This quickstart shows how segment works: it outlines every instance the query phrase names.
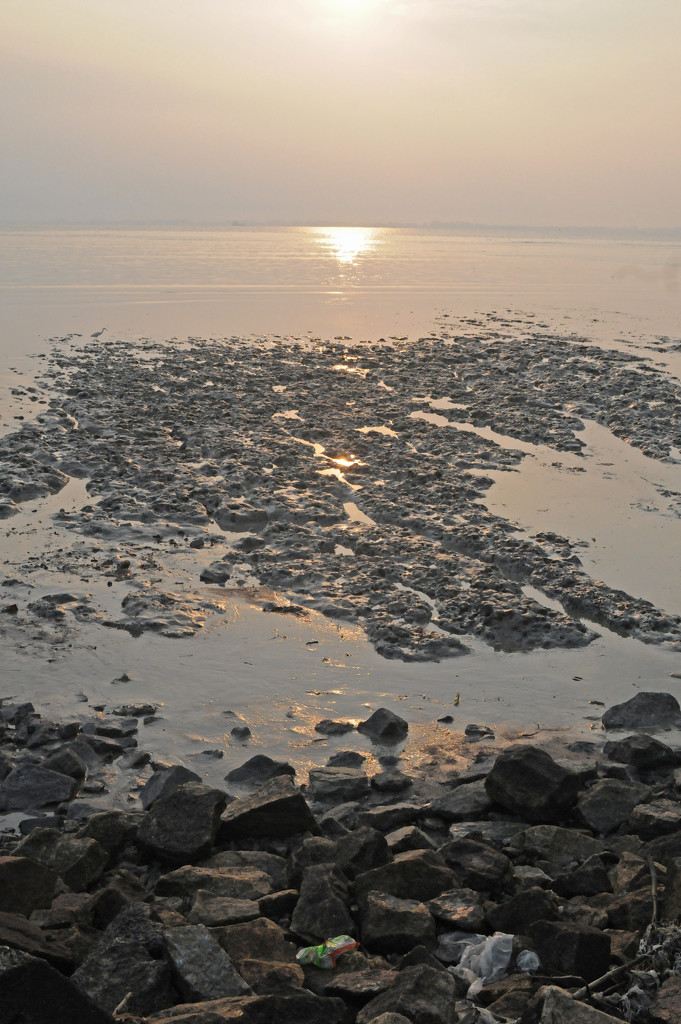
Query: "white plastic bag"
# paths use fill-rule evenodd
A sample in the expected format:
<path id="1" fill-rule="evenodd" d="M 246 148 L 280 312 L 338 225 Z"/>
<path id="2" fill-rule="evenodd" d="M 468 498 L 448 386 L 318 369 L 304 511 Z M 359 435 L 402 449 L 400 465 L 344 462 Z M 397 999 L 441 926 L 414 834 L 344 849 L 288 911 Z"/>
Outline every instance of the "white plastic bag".
<path id="1" fill-rule="evenodd" d="M 464 952 L 459 965 L 471 971 L 475 974 L 478 980 L 472 984 L 467 993 L 469 998 L 476 994 L 485 985 L 504 977 L 511 959 L 513 940 L 513 935 L 505 933 L 497 932 L 480 943 L 469 947 Z"/>

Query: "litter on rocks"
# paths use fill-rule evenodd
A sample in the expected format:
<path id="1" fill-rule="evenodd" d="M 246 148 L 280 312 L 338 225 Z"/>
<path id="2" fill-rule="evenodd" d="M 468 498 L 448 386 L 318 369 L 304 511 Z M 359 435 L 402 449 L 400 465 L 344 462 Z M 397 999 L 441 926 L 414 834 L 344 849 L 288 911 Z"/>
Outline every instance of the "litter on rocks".
<path id="1" fill-rule="evenodd" d="M 302 965 L 313 965 L 320 968 L 327 969 L 335 968 L 337 958 L 343 953 L 359 948 L 359 943 L 351 937 L 346 935 L 341 935 L 327 940 L 319 945 L 306 947 L 299 950 L 296 955 L 296 960 Z"/>

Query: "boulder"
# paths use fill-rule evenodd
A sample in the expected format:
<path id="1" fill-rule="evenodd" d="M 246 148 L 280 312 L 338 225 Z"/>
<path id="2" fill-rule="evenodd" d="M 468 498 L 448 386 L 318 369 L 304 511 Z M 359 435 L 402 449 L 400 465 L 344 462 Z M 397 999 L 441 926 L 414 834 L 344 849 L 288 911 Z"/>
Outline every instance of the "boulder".
<path id="1" fill-rule="evenodd" d="M 557 764 L 547 752 L 531 745 L 512 747 L 498 756 L 485 781 L 485 786 L 490 799 L 512 813 L 532 822 L 556 822 L 562 820 L 577 800 L 579 788 L 579 775 Z"/>
<path id="2" fill-rule="evenodd" d="M 167 929 L 165 933 L 166 951 L 172 968 L 174 984 L 185 1001 L 199 1001 L 250 994 L 250 987 L 238 973 L 230 959 L 205 926 L 192 924 L 181 927 Z"/>
<path id="3" fill-rule="evenodd" d="M 631 830 L 647 840 L 673 833 L 678 833 L 681 823 L 681 803 L 675 800 L 665 799 L 661 799 L 646 803 L 640 803 L 632 811 L 629 824 Z"/>
<path id="4" fill-rule="evenodd" d="M 457 786 L 453 791 L 433 800 L 429 807 L 429 812 L 449 822 L 474 820 L 484 817 L 492 807 L 492 800 L 488 794 L 484 780 L 478 780 Z"/>
<path id="5" fill-rule="evenodd" d="M 147 1019 L 147 1024 L 217 1024 L 234 1022 L 240 1024 L 325 1024 L 343 1024 L 348 1019 L 344 1002 L 337 998 L 321 998 L 303 990 L 298 992 L 236 997 L 199 1003 L 179 1005 L 166 1012 L 157 1013 Z"/>
<path id="6" fill-rule="evenodd" d="M 358 819 L 359 824 L 376 829 L 383 832 L 389 832 L 401 827 L 414 824 L 422 815 L 423 809 L 420 805 L 409 803 L 399 803 L 382 806 L 372 807 L 360 813 Z"/>
<path id="7" fill-rule="evenodd" d="M 229 898 L 217 896 L 205 890 L 197 890 L 193 900 L 191 910 L 186 916 L 190 924 L 200 924 L 210 927 L 240 923 L 254 919 L 259 917 L 261 912 L 258 902 L 254 900 Z"/>
<path id="8" fill-rule="evenodd" d="M 411 850 L 428 849 L 434 849 L 434 844 L 424 832 L 416 826 L 405 826 L 389 833 L 385 838 L 388 850 L 394 855 Z"/>
<path id="9" fill-rule="evenodd" d="M 0 811 L 20 810 L 30 807 L 41 807 L 48 804 L 59 803 L 71 800 L 77 790 L 77 781 L 71 777 L 34 764 L 23 764 L 13 769 L 0 785 Z"/>
<path id="10" fill-rule="evenodd" d="M 610 965 L 610 938 L 605 932 L 570 922 L 538 920 L 529 925 L 526 933 L 530 935 L 540 953 L 543 967 L 560 973 L 576 975 L 583 978 L 589 983 L 607 972 Z"/>
<path id="11" fill-rule="evenodd" d="M 100 942 L 74 973 L 72 977 L 73 983 L 102 1009 L 111 1013 L 128 994 L 132 993 L 126 1004 L 127 1011 L 132 1014 L 146 1015 L 170 1006 L 176 1001 L 171 982 L 171 969 L 165 961 L 154 960 L 138 942 L 117 938 L 105 943 Z"/>
<path id="12" fill-rule="evenodd" d="M 556 986 L 548 986 L 540 990 L 537 999 L 538 1004 L 541 1008 L 538 1016 L 532 1017 L 538 1024 L 615 1024 L 618 1019 L 582 1002 L 574 1001 L 570 993 Z"/>
<path id="13" fill-rule="evenodd" d="M 196 782 L 189 782 L 156 799 L 144 818 L 138 832 L 138 842 L 155 856 L 169 863 L 187 864 L 206 856 L 215 842 L 220 824 L 220 816 L 226 805 L 226 795 L 221 791 Z"/>
<path id="14" fill-rule="evenodd" d="M 370 782 L 371 789 L 381 793 L 385 793 L 390 794 L 403 792 L 413 786 L 414 782 L 413 778 L 398 770 L 392 768 L 386 771 L 381 772 L 371 777 Z"/>
<path id="15" fill-rule="evenodd" d="M 629 820 L 636 805 L 650 797 L 650 788 L 637 783 L 621 781 L 613 779 L 606 779 L 596 783 L 581 796 L 576 806 L 576 817 L 588 828 L 600 835 L 607 835 Z"/>
<path id="16" fill-rule="evenodd" d="M 334 867 L 327 865 L 316 865 L 307 868 L 304 873 L 300 891 L 300 896 L 291 919 L 291 930 L 307 943 L 316 944 L 332 936 L 343 934 L 353 934 L 355 926 L 348 909 L 349 899 L 347 884 L 343 875 Z"/>
<path id="17" fill-rule="evenodd" d="M 284 776 L 295 777 L 295 770 L 288 762 L 277 761 L 264 754 L 259 754 L 252 757 L 240 766 L 230 771 L 225 777 L 225 781 L 231 784 L 249 785 L 256 786 L 277 777 Z"/>
<path id="18" fill-rule="evenodd" d="M 155 772 L 145 785 L 140 792 L 140 799 L 145 810 L 149 809 L 155 800 L 162 796 L 167 795 L 181 785 L 190 782 L 201 782 L 200 776 L 181 765 L 174 765 Z"/>
<path id="19" fill-rule="evenodd" d="M 439 848 L 438 852 L 448 867 L 453 870 L 461 885 L 486 893 L 493 893 L 501 891 L 510 883 L 512 868 L 511 861 L 506 855 L 487 844 L 473 839 L 464 838 L 450 841 Z"/>
<path id="20" fill-rule="evenodd" d="M 273 891 L 272 878 L 263 871 L 255 867 L 204 868 L 191 865 L 185 865 L 159 877 L 153 890 L 157 896 L 177 896 L 183 898 L 193 898 L 197 891 L 201 889 L 217 896 L 233 899 L 257 900 Z"/>
<path id="21" fill-rule="evenodd" d="M 305 869 L 313 865 L 325 863 L 330 864 L 334 862 L 337 854 L 337 847 L 335 842 L 327 838 L 315 836 L 309 836 L 304 838 L 302 842 L 292 853 L 289 859 L 287 873 L 287 883 L 289 887 L 295 888 L 300 886 Z"/>
<path id="22" fill-rule="evenodd" d="M 408 1020 L 422 1024 L 455 1024 L 458 1018 L 455 1008 L 456 986 L 453 976 L 424 965 L 416 965 L 399 972 L 395 984 L 385 992 L 372 999 L 357 1015 L 356 1020 L 357 1024 L 368 1024 L 385 1013 L 392 1013 L 406 1016 Z"/>
<path id="23" fill-rule="evenodd" d="M 37 863 L 29 858 L 14 855 L 0 857 L 0 913 L 22 914 L 27 917 L 37 908 L 45 908 L 51 905 L 58 879 L 57 873 L 53 868 Z"/>
<path id="24" fill-rule="evenodd" d="M 559 912 L 556 894 L 538 887 L 531 887 L 520 891 L 508 900 L 494 907 L 487 907 L 486 917 L 491 930 L 514 934 L 530 934 L 529 929 L 536 921 L 556 919 Z"/>
<path id="25" fill-rule="evenodd" d="M 605 729 L 647 729 L 651 728 L 666 729 L 678 728 L 681 724 L 681 708 L 677 699 L 669 693 L 651 692 L 641 692 L 627 701 L 609 708 L 602 716 L 602 723 Z"/>
<path id="26" fill-rule="evenodd" d="M 273 889 L 281 889 L 287 886 L 287 862 L 284 858 L 268 852 L 256 850 L 222 850 L 201 862 L 200 866 L 210 868 L 253 868 L 264 873 L 270 877 Z"/>
<path id="27" fill-rule="evenodd" d="M 366 720 L 359 723 L 357 727 L 357 731 L 369 736 L 375 742 L 387 745 L 397 744 L 406 738 L 408 731 L 408 723 L 388 709 L 379 708 Z"/>
<path id="28" fill-rule="evenodd" d="M 53 830 L 37 828 L 16 847 L 16 854 L 53 869 L 72 890 L 79 891 L 84 890 L 101 876 L 108 861 L 107 853 L 96 840 L 89 838 L 80 838 Z"/>
<path id="29" fill-rule="evenodd" d="M 55 941 L 47 941 L 53 937 L 47 935 L 41 928 L 26 919 L 22 914 L 0 912 L 0 947 L 6 946 L 46 960 L 57 969 L 64 973 L 70 973 L 73 967 L 73 959 L 68 949 Z"/>
<path id="30" fill-rule="evenodd" d="M 44 960 L 2 945 L 0 949 L 0 987 L 2 1006 L 0 1011 L 3 1020 L 10 1022 L 24 1022 L 31 1024 L 112 1024 L 112 1017 L 94 1003 L 73 984 Z"/>
<path id="31" fill-rule="evenodd" d="M 287 775 L 270 780 L 248 796 L 234 801 L 228 805 L 221 819 L 219 838 L 225 842 L 245 836 L 255 837 L 280 838 L 306 832 L 320 835 L 320 829 L 301 792 Z"/>
<path id="32" fill-rule="evenodd" d="M 265 918 L 260 918 L 251 921 L 216 929 L 214 933 L 221 946 L 240 971 L 244 961 L 267 960 L 273 963 L 295 964 L 297 948 L 295 944 L 287 939 L 284 930 L 272 921 Z"/>
<path id="33" fill-rule="evenodd" d="M 361 916 L 361 937 L 363 945 L 368 949 L 384 953 L 405 953 L 417 945 L 423 945 L 432 949 L 435 947 L 435 923 L 431 914 L 425 905 L 415 900 L 403 899 L 377 892 L 369 892 L 363 901 Z"/>
<path id="34" fill-rule="evenodd" d="M 644 771 L 681 765 L 681 753 L 673 749 L 655 738 L 644 733 L 639 733 L 617 740 L 605 742 L 603 750 L 609 759 L 620 763 L 627 764 Z"/>
<path id="35" fill-rule="evenodd" d="M 66 745 L 40 763 L 42 767 L 71 777 L 77 780 L 84 779 L 87 773 L 87 765 L 77 751 Z"/>
<path id="36" fill-rule="evenodd" d="M 677 974 L 673 974 L 663 982 L 654 997 L 650 1009 L 650 1019 L 653 1024 L 677 1024 L 681 1017 L 681 977 Z"/>
<path id="37" fill-rule="evenodd" d="M 391 856 L 386 839 L 380 831 L 365 826 L 361 826 L 338 839 L 335 844 L 335 864 L 345 875 L 348 879 L 353 880 L 357 875 L 381 866 L 391 861 Z"/>
<path id="38" fill-rule="evenodd" d="M 344 802 L 358 799 L 369 794 L 369 781 L 365 772 L 359 768 L 339 767 L 323 767 L 311 769 L 309 773 L 309 788 L 312 797 L 317 800 L 326 800 L 338 802 Z"/>
<path id="39" fill-rule="evenodd" d="M 431 899 L 452 888 L 459 882 L 453 871 L 447 867 L 442 857 L 433 850 L 424 851 L 418 850 L 399 854 L 392 862 L 358 875 L 355 880 L 355 889 L 357 897 L 360 901 L 372 890 L 392 895 L 404 899 L 415 899 L 421 901 Z"/>
<path id="40" fill-rule="evenodd" d="M 78 838 L 93 838 L 106 850 L 112 860 L 127 845 L 135 840 L 139 826 L 142 820 L 141 815 L 128 813 L 120 810 L 108 810 L 91 815 L 77 833 Z"/>
<path id="41" fill-rule="evenodd" d="M 429 911 L 437 921 L 452 928 L 466 931 L 479 932 L 484 929 L 485 921 L 482 898 L 476 891 L 466 888 L 459 888 L 442 894 L 427 903 Z"/>
<path id="42" fill-rule="evenodd" d="M 556 874 L 565 869 L 585 860 L 590 856 L 602 853 L 604 849 L 604 842 L 573 830 L 551 825 L 539 825 L 527 828 L 518 833 L 512 842 L 511 851 L 540 865 L 550 874 Z"/>

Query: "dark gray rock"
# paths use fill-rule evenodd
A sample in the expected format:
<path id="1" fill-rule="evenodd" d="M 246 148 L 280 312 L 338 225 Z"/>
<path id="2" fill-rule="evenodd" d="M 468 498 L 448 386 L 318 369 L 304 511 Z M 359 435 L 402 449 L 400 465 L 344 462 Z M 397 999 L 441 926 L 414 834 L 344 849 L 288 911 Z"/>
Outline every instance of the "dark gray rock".
<path id="1" fill-rule="evenodd" d="M 328 719 L 324 719 L 315 725 L 315 731 L 323 735 L 330 736 L 335 736 L 342 735 L 354 731 L 355 727 L 351 722 L 343 721 L 336 721 Z"/>
<path id="2" fill-rule="evenodd" d="M 390 853 L 394 855 L 411 850 L 426 849 L 434 849 L 434 844 L 422 830 L 415 826 L 405 826 L 388 834 L 385 838 Z"/>
<path id="3" fill-rule="evenodd" d="M 354 934 L 354 922 L 349 911 L 349 894 L 346 880 L 338 870 L 328 865 L 316 865 L 307 868 L 304 873 L 300 891 L 300 896 L 291 919 L 291 931 L 306 942 L 312 944 L 321 942 L 332 936 L 343 934 Z"/>
<path id="4" fill-rule="evenodd" d="M 442 894 L 427 903 L 428 909 L 436 920 L 454 929 L 466 931 L 479 932 L 483 930 L 485 925 L 485 916 L 482 897 L 472 889 L 460 888 Z"/>
<path id="5" fill-rule="evenodd" d="M 174 765 L 155 772 L 140 792 L 140 799 L 145 810 L 149 809 L 155 800 L 168 794 L 187 782 L 201 782 L 200 776 L 181 765 Z"/>
<path id="6" fill-rule="evenodd" d="M 335 863 L 348 879 L 353 880 L 357 875 L 381 866 L 387 863 L 392 859 L 385 837 L 378 830 L 362 826 L 339 838 L 335 844 Z"/>
<path id="7" fill-rule="evenodd" d="M 198 890 L 194 897 L 191 910 L 186 916 L 190 924 L 200 924 L 210 927 L 235 924 L 240 923 L 258 918 L 262 912 L 258 901 L 220 897 L 203 890 Z"/>
<path id="8" fill-rule="evenodd" d="M 185 1001 L 200 1001 L 251 994 L 250 987 L 239 974 L 227 955 L 205 926 L 188 924 L 182 927 L 166 929 L 165 936 L 167 954 L 172 968 L 174 984 Z"/>
<path id="9" fill-rule="evenodd" d="M 142 819 L 140 815 L 128 813 L 118 810 L 108 810 L 91 815 L 77 833 L 79 838 L 93 838 L 107 851 L 111 859 L 127 845 L 135 840 Z"/>
<path id="10" fill-rule="evenodd" d="M 356 1018 L 357 1024 L 368 1024 L 384 1013 L 402 1014 L 409 1020 L 418 1024 L 456 1024 L 457 1014 L 455 1009 L 456 987 L 454 979 L 449 974 L 424 965 L 416 965 L 408 968 L 398 974 L 395 984 L 389 989 L 369 1002 L 358 1014 Z"/>
<path id="11" fill-rule="evenodd" d="M 313 865 L 325 863 L 330 864 L 335 861 L 337 850 L 336 843 L 328 838 L 318 837 L 306 837 L 298 847 L 294 850 L 289 859 L 287 873 L 287 885 L 296 888 L 300 886 L 305 869 Z"/>
<path id="12" fill-rule="evenodd" d="M 155 856 L 169 863 L 187 864 L 205 857 L 211 850 L 215 842 L 220 824 L 220 816 L 226 804 L 226 796 L 222 791 L 208 787 L 196 782 L 189 782 L 179 786 L 171 792 L 155 800 L 144 818 L 138 832 L 138 842 Z"/>
<path id="13" fill-rule="evenodd" d="M 474 820 L 485 817 L 492 807 L 492 801 L 487 791 L 484 780 L 479 780 L 461 785 L 452 791 L 432 801 L 428 809 L 430 813 L 439 817 L 448 822 Z"/>
<path id="14" fill-rule="evenodd" d="M 559 903 L 555 894 L 536 887 L 531 887 L 521 891 L 495 907 L 488 907 L 485 915 L 491 930 L 515 934 L 529 934 L 530 926 L 537 921 L 557 919 Z"/>
<path id="15" fill-rule="evenodd" d="M 609 708 L 602 717 L 603 726 L 607 729 L 647 729 L 651 728 L 668 729 L 679 727 L 681 723 L 681 708 L 676 698 L 672 694 L 656 692 L 641 692 L 627 701 Z"/>
<path id="16" fill-rule="evenodd" d="M 646 840 L 650 840 L 657 837 L 678 832 L 681 827 L 681 803 L 675 800 L 667 799 L 661 799 L 650 802 L 638 804 L 631 813 L 630 822 L 630 830 L 636 833 Z"/>
<path id="17" fill-rule="evenodd" d="M 396 793 L 403 792 L 413 786 L 414 782 L 413 778 L 400 771 L 393 769 L 374 775 L 370 780 L 371 788 L 382 793 Z"/>
<path id="18" fill-rule="evenodd" d="M 361 933 L 362 943 L 367 949 L 384 953 L 405 953 L 416 945 L 423 945 L 432 949 L 435 947 L 435 923 L 431 914 L 424 904 L 416 900 L 402 899 L 379 892 L 370 892 L 362 902 L 361 915 Z"/>
<path id="19" fill-rule="evenodd" d="M 577 800 L 579 788 L 579 776 L 557 764 L 549 754 L 537 747 L 527 745 L 512 747 L 498 756 L 485 781 L 487 793 L 493 801 L 512 813 L 532 822 L 556 822 L 561 820 Z"/>
<path id="20" fill-rule="evenodd" d="M 271 779 L 283 776 L 288 776 L 292 778 L 295 776 L 295 770 L 288 762 L 277 761 L 264 754 L 258 754 L 249 759 L 245 763 L 229 772 L 224 778 L 228 783 L 246 785 L 261 785 Z"/>
<path id="21" fill-rule="evenodd" d="M 320 833 L 320 829 L 301 792 L 287 775 L 270 780 L 249 796 L 233 801 L 222 814 L 219 836 L 225 842 L 241 837 L 250 836 L 255 837 L 280 838 L 305 832 Z"/>
<path id="22" fill-rule="evenodd" d="M 358 822 L 363 825 L 374 828 L 383 832 L 389 832 L 397 828 L 413 824 L 419 820 L 422 814 L 422 807 L 416 804 L 408 803 L 399 803 L 383 806 L 372 807 L 359 813 Z"/>
<path id="23" fill-rule="evenodd" d="M 108 854 L 96 840 L 64 834 L 52 829 L 36 829 L 15 848 L 17 854 L 56 871 L 66 884 L 75 891 L 82 891 L 101 876 L 108 861 Z"/>
<path id="24" fill-rule="evenodd" d="M 149 1024 L 179 1024 L 216 1024 L 220 1024 L 224 1021 L 234 1020 L 241 1024 L 308 1024 L 345 1024 L 347 1017 L 346 1005 L 340 998 L 318 997 L 310 992 L 302 991 L 239 997 L 189 1004 L 174 1008 L 166 1014 L 157 1014 Z"/>
<path id="25" fill-rule="evenodd" d="M 0 989 L 2 1001 L 0 1012 L 2 1019 L 10 1024 L 77 1024 L 112 1024 L 112 1018 L 85 995 L 73 984 L 44 960 L 4 946 L 0 950 Z"/>
<path id="26" fill-rule="evenodd" d="M 576 817 L 588 828 L 600 835 L 606 835 L 628 821 L 636 805 L 650 797 L 650 789 L 640 784 L 610 779 L 606 779 L 596 783 L 580 797 L 576 809 Z"/>
<path id="27" fill-rule="evenodd" d="M 27 918 L 35 909 L 49 907 L 53 898 L 58 879 L 57 871 L 22 856 L 13 855 L 0 857 L 0 912 L 24 914 Z"/>
<path id="28" fill-rule="evenodd" d="M 366 757 L 357 751 L 346 751 L 339 751 L 330 756 L 327 762 L 328 767 L 353 767 L 358 768 L 366 761 Z"/>
<path id="29" fill-rule="evenodd" d="M 146 1015 L 173 1005 L 176 1001 L 171 982 L 171 971 L 167 962 L 152 959 L 141 944 L 120 937 L 104 943 L 100 942 L 72 976 L 73 983 L 100 1007 L 110 1014 L 129 992 L 133 994 L 126 1004 L 126 1008 L 130 1014 Z"/>
<path id="30" fill-rule="evenodd" d="M 42 761 L 42 767 L 52 770 L 71 777 L 78 780 L 84 779 L 87 773 L 87 766 L 85 762 L 76 751 L 65 745 L 62 749 L 56 752 Z"/>
<path id="31" fill-rule="evenodd" d="M 442 857 L 435 851 L 407 851 L 395 857 L 393 862 L 358 875 L 355 880 L 355 889 L 357 897 L 360 901 L 371 891 L 381 892 L 405 899 L 412 898 L 421 901 L 431 899 L 453 888 L 458 881 L 453 871 L 447 867 Z"/>
<path id="32" fill-rule="evenodd" d="M 577 867 L 556 877 L 551 887 L 558 894 L 569 898 L 577 895 L 592 896 L 600 893 L 612 891 L 612 885 L 605 865 L 600 856 L 594 855 Z"/>
<path id="33" fill-rule="evenodd" d="M 273 892 L 271 876 L 256 867 L 235 867 L 209 868 L 186 865 L 159 877 L 153 890 L 160 896 L 175 896 L 190 900 L 201 889 L 218 896 L 233 899 L 257 900 Z"/>
<path id="34" fill-rule="evenodd" d="M 332 767 L 312 768 L 309 773 L 309 787 L 311 795 L 315 800 L 327 800 L 341 803 L 358 799 L 369 794 L 369 782 L 367 776 L 360 768 Z"/>
<path id="35" fill-rule="evenodd" d="M 21 914 L 0 912 L 0 947 L 6 946 L 43 958 L 63 973 L 70 973 L 73 968 L 73 956 L 69 949 L 59 943 L 52 935 L 48 936 L 42 929 Z"/>
<path id="36" fill-rule="evenodd" d="M 549 874 L 554 875 L 585 860 L 590 856 L 602 853 L 604 849 L 604 842 L 574 830 L 551 825 L 537 825 L 525 829 L 516 835 L 511 846 L 512 855 L 516 853 L 524 859 L 541 865 Z"/>
<path id="37" fill-rule="evenodd" d="M 281 889 L 286 887 L 288 874 L 287 862 L 284 858 L 268 852 L 257 850 L 222 850 L 201 862 L 201 867 L 214 868 L 254 868 L 266 875 L 270 878 L 273 889 Z"/>
<path id="38" fill-rule="evenodd" d="M 406 738 L 408 731 L 408 723 L 388 709 L 379 708 L 366 720 L 359 723 L 357 727 L 358 732 L 368 735 L 374 742 L 390 745 L 397 744 Z"/>
<path id="39" fill-rule="evenodd" d="M 510 884 L 512 869 L 511 861 L 505 854 L 485 843 L 466 838 L 451 841 L 440 847 L 438 851 L 447 866 L 452 869 L 462 885 L 486 893 L 498 893 Z"/>
<path id="40" fill-rule="evenodd" d="M 78 783 L 71 777 L 34 764 L 24 764 L 12 770 L 0 786 L 0 811 L 18 810 L 67 801 L 73 798 Z"/>
<path id="41" fill-rule="evenodd" d="M 644 771 L 661 768 L 678 766 L 681 762 L 681 754 L 660 741 L 644 733 L 639 733 L 617 740 L 605 742 L 603 750 L 607 757 L 611 760 L 627 764 Z"/>
<path id="42" fill-rule="evenodd" d="M 543 920 L 539 920 L 529 925 L 527 932 L 541 952 L 542 966 L 549 970 L 583 977 L 588 983 L 608 972 L 610 964 L 610 936 L 600 930 L 566 922 Z"/>

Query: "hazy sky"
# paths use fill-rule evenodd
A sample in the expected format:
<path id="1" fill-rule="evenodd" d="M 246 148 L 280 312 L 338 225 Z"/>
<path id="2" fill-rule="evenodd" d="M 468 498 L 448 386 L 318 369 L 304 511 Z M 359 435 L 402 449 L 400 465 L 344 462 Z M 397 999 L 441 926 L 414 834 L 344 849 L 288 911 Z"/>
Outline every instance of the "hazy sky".
<path id="1" fill-rule="evenodd" d="M 229 222 L 234 219 L 277 222 L 356 223 L 458 221 L 505 224 L 681 226 L 681 2 L 677 0 L 2 0 L 0 7 L 0 222 Z"/>

